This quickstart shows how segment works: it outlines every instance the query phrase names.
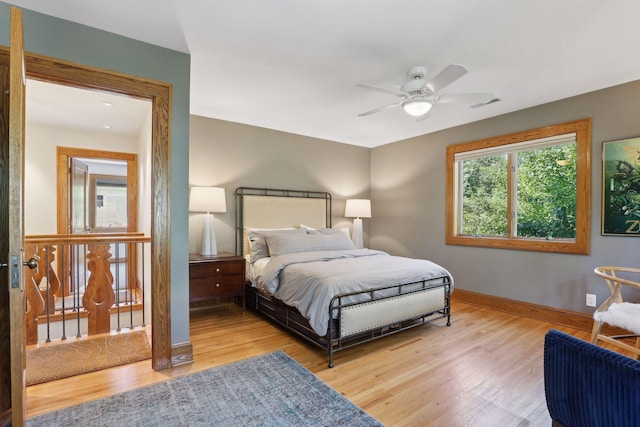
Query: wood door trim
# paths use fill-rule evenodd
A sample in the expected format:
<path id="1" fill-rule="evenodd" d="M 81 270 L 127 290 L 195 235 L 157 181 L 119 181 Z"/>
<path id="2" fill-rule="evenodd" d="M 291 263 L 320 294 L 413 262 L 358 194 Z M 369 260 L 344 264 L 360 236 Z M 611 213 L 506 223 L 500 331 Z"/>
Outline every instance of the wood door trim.
<path id="1" fill-rule="evenodd" d="M 101 150 L 56 146 L 57 166 L 57 234 L 66 234 L 69 232 L 68 225 L 68 201 L 69 192 L 67 171 L 69 162 L 68 158 L 96 158 L 127 161 L 127 186 L 128 190 L 127 197 L 128 215 L 127 232 L 137 232 L 137 190 L 138 186 L 137 179 L 137 155 L 132 153 L 114 152 Z"/>
<path id="2" fill-rule="evenodd" d="M 9 292 L 0 292 L 0 426 L 9 423 L 11 416 L 11 406 L 12 396 L 11 392 L 10 351 L 11 321 L 9 307 Z M 0 102 L 0 159 L 9 159 L 8 129 L 9 125 L 9 111 L 8 100 L 6 96 Z M 0 210 L 0 233 L 9 236 L 8 211 L 9 189 L 9 169 L 3 166 L 0 170 L 0 200 L 7 202 L 7 209 Z M 10 88 L 9 77 L 8 54 L 6 59 L 0 57 L 0 90 L 3 94 Z M 9 252 L 9 244 L 8 239 L 0 239 L 0 260 L 6 262 L 6 256 Z M 4 270 L 0 276 L 0 289 L 9 289 L 8 275 Z"/>
<path id="3" fill-rule="evenodd" d="M 152 173 L 151 178 L 153 187 L 152 194 L 151 254 L 152 306 L 152 367 L 156 370 L 171 368 L 171 332 L 170 328 L 171 256 L 170 226 L 171 182 L 170 176 L 172 93 L 172 84 L 51 58 L 36 54 L 25 52 L 25 57 L 27 77 L 82 88 L 112 92 L 138 98 L 152 100 Z M 8 49 L 0 46 L 0 53 L 5 52 L 4 57 L 8 58 Z"/>

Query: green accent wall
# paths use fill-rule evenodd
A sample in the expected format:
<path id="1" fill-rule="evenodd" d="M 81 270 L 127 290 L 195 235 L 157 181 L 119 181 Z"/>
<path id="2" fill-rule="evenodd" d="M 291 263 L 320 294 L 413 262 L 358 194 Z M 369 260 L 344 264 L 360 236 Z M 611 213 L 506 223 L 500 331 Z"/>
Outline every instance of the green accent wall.
<path id="1" fill-rule="evenodd" d="M 188 233 L 189 121 L 190 55 L 145 43 L 68 21 L 23 9 L 23 19 L 25 46 L 26 51 L 77 63 L 170 83 L 173 87 L 170 160 L 171 164 L 171 207 L 169 220 L 171 232 L 171 344 L 189 342 L 188 281 Z M 0 45 L 9 46 L 9 27 L 10 5 L 0 2 Z"/>

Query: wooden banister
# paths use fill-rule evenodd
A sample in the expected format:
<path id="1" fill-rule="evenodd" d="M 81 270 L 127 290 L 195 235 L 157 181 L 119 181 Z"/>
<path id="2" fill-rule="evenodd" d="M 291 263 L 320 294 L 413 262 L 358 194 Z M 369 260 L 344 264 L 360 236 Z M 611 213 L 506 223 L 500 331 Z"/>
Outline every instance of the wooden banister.
<path id="1" fill-rule="evenodd" d="M 93 233 L 89 234 L 72 234 L 50 235 L 33 235 L 25 236 L 25 244 L 32 244 L 55 245 L 102 243 L 109 243 L 113 244 L 122 243 L 147 243 L 151 242 L 151 238 L 141 233 Z"/>
<path id="2" fill-rule="evenodd" d="M 138 249 L 144 244 L 151 242 L 151 238 L 141 233 L 106 233 L 50 235 L 30 235 L 25 237 L 25 253 L 27 257 L 38 256 L 38 267 L 34 270 L 26 270 L 26 324 L 28 344 L 38 343 L 38 321 L 60 314 L 64 320 L 65 313 L 71 314 L 78 319 L 87 317 L 89 335 L 109 332 L 111 328 L 111 312 L 114 307 L 118 314 L 121 307 L 127 306 L 130 312 L 133 305 L 142 302 L 142 283 L 137 279 L 139 253 Z M 64 298 L 73 295 L 79 295 L 77 300 L 73 300 L 73 307 L 64 307 Z M 63 309 L 56 313 L 56 298 L 62 298 Z M 75 274 L 73 265 L 80 265 L 85 273 Z M 124 293 L 125 298 L 121 299 L 120 291 Z M 56 251 L 59 251 L 56 263 Z M 116 270 L 112 273 L 112 264 Z M 83 301 L 80 306 L 80 295 Z M 114 273 L 117 277 L 114 281 Z"/>

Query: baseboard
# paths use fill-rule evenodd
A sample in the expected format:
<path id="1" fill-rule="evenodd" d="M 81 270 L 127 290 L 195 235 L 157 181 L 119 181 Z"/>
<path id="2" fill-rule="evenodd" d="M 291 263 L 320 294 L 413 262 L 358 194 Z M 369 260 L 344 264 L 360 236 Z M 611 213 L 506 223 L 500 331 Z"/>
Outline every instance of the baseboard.
<path id="1" fill-rule="evenodd" d="M 171 367 L 174 367 L 187 364 L 193 363 L 193 345 L 189 342 L 172 345 L 171 350 Z"/>
<path id="2" fill-rule="evenodd" d="M 461 302 L 515 315 L 586 331 L 591 332 L 593 325 L 593 317 L 588 314 L 550 307 L 506 298 L 484 294 L 456 288 L 452 294 L 452 299 Z"/>

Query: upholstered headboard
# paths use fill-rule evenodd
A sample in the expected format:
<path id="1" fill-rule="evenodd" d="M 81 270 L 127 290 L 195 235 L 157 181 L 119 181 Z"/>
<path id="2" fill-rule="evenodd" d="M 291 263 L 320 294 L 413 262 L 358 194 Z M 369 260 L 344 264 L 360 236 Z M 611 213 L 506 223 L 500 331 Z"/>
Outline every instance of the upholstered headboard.
<path id="1" fill-rule="evenodd" d="M 331 227 L 331 194 L 327 192 L 272 189 L 241 187 L 236 190 L 236 254 L 245 255 L 249 252 L 246 235 L 246 228 L 296 228 L 303 224 L 310 227 L 317 228 Z"/>

